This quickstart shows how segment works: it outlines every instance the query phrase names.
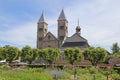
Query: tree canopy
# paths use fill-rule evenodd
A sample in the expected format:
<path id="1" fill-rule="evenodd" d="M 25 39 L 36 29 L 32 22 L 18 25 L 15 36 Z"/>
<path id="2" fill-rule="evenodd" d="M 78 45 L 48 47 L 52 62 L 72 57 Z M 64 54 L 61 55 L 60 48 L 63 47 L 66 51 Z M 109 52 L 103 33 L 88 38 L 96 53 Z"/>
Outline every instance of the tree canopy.
<path id="1" fill-rule="evenodd" d="M 21 53 L 21 59 L 24 61 L 28 61 L 30 65 L 31 64 L 33 60 L 34 62 L 38 57 L 39 50 L 37 49 L 33 49 L 29 46 L 26 46 L 22 48 Z"/>
<path id="2" fill-rule="evenodd" d="M 42 50 L 41 53 L 41 57 L 43 60 L 44 61 L 47 63 L 51 64 L 59 59 L 60 50 L 58 49 L 48 48 L 46 48 Z"/>
<path id="3" fill-rule="evenodd" d="M 117 41 L 115 44 L 114 42 L 111 49 L 113 54 L 118 53 L 120 53 L 120 46 L 119 48 Z"/>
<path id="4" fill-rule="evenodd" d="M 6 62 L 7 60 L 10 64 L 13 60 L 19 59 L 18 58 L 20 51 L 17 47 L 9 46 L 7 47 L 6 48 L 5 46 L 4 51 Z"/>
<path id="5" fill-rule="evenodd" d="M 65 56 L 66 58 L 69 62 L 69 63 L 73 65 L 75 63 L 79 62 L 81 60 L 82 56 L 82 54 L 79 48 L 66 48 L 64 51 Z"/>
<path id="6" fill-rule="evenodd" d="M 85 56 L 86 54 L 85 58 L 86 56 L 88 60 L 90 60 L 93 65 L 96 66 L 98 62 L 104 62 L 106 58 L 108 53 L 107 52 L 104 48 L 96 47 L 98 48 L 90 47 L 86 49 L 85 49 L 83 53 L 84 53 Z"/>
<path id="7" fill-rule="evenodd" d="M 1 60 L 5 59 L 4 50 L 4 48 L 0 47 L 0 60 Z"/>

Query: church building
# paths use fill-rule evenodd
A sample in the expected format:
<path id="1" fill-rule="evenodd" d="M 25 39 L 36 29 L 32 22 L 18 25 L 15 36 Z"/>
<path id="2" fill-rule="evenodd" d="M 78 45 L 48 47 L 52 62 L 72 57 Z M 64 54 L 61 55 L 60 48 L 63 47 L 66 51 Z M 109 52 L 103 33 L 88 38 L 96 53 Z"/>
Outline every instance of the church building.
<path id="1" fill-rule="evenodd" d="M 55 35 L 50 32 L 48 32 L 48 24 L 45 20 L 45 17 L 43 12 L 38 22 L 37 27 L 37 48 L 42 49 L 50 47 L 53 48 L 59 48 L 61 49 L 68 48 L 72 47 L 70 48 L 79 47 L 81 49 L 83 49 L 89 47 L 88 41 L 84 38 L 81 36 L 81 29 L 79 25 L 79 23 L 76 28 L 76 33 L 75 33 L 70 37 L 68 37 L 68 21 L 65 15 L 64 10 L 62 10 L 59 16 L 57 22 L 58 23 L 57 30 L 58 31 L 57 35 L 58 33 L 57 37 L 53 36 Z"/>

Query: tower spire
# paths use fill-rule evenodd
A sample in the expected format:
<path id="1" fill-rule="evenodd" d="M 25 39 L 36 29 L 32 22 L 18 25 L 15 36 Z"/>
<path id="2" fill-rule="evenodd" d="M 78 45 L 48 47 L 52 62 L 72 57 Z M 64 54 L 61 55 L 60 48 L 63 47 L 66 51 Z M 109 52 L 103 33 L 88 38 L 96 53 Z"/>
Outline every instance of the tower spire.
<path id="1" fill-rule="evenodd" d="M 79 25 L 79 18 L 78 20 L 78 24 L 76 28 L 76 33 L 79 33 L 80 34 L 81 29 Z"/>
<path id="2" fill-rule="evenodd" d="M 39 20 L 38 23 L 42 22 L 46 22 L 45 21 L 44 11 L 43 11 Z"/>
<path id="3" fill-rule="evenodd" d="M 68 36 L 68 19 L 67 21 L 63 8 L 59 16 L 57 22 L 58 20 L 58 38 L 60 41 L 60 45 L 61 45 L 65 38 L 66 37 Z"/>
<path id="4" fill-rule="evenodd" d="M 62 10 L 58 19 L 59 20 L 67 20 L 63 9 Z"/>

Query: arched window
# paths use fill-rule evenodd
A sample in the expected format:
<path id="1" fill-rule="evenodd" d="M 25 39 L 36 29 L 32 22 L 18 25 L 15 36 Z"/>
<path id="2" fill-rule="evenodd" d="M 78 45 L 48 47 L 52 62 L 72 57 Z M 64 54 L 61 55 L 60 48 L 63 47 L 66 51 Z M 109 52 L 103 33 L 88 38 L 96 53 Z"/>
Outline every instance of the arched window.
<path id="1" fill-rule="evenodd" d="M 39 28 L 39 31 L 43 31 L 43 28 Z"/>
<path id="2" fill-rule="evenodd" d="M 63 29 L 64 29 L 64 26 L 61 26 L 58 28 Z"/>
<path id="3" fill-rule="evenodd" d="M 51 36 L 49 34 L 48 36 L 48 40 L 50 40 Z"/>

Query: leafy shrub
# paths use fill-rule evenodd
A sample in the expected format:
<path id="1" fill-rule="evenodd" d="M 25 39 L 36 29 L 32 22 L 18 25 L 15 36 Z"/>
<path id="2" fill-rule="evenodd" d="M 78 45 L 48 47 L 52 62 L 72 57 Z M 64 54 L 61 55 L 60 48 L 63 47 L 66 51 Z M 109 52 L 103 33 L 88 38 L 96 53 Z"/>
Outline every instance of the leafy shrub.
<path id="1" fill-rule="evenodd" d="M 111 74 L 113 80 L 120 80 L 120 75 L 118 74 Z"/>
<path id="2" fill-rule="evenodd" d="M 77 70 L 77 74 L 79 75 L 80 74 L 84 74 L 89 73 L 89 70 L 86 68 L 80 68 L 78 69 Z"/>

